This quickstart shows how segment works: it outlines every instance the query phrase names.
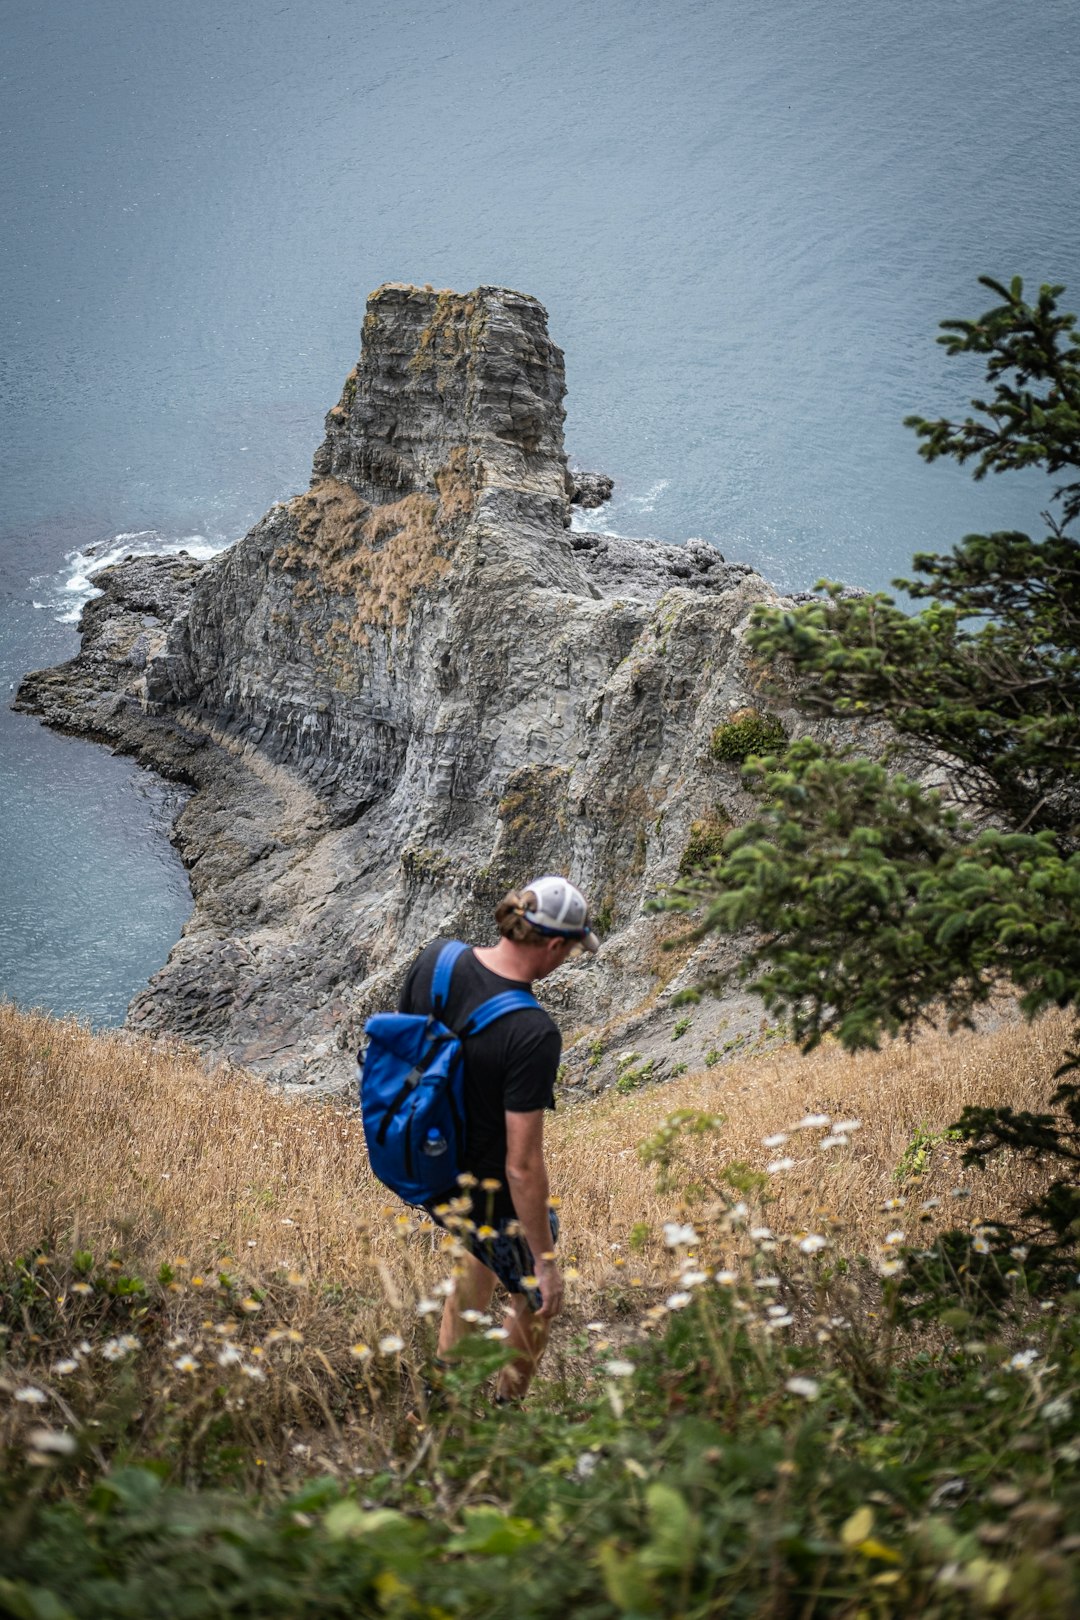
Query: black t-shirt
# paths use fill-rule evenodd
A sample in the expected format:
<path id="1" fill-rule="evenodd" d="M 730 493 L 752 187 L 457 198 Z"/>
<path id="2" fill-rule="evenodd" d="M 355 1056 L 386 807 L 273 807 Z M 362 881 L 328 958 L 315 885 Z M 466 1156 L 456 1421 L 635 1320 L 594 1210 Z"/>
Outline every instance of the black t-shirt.
<path id="1" fill-rule="evenodd" d="M 511 1012 L 463 1042 L 465 1062 L 464 1089 L 466 1136 L 465 1168 L 479 1178 L 492 1177 L 504 1185 L 495 1198 L 491 1216 L 513 1218 L 513 1204 L 506 1186 L 505 1166 L 507 1147 L 505 1111 L 522 1112 L 555 1108 L 554 1087 L 561 1054 L 561 1039 L 557 1026 L 547 1013 L 540 1008 Z M 529 989 L 528 984 L 502 977 L 482 965 L 470 948 L 454 964 L 449 994 L 441 1019 L 450 1029 L 461 1030 L 471 1013 L 484 1002 L 509 989 Z M 431 987 L 436 959 L 446 940 L 440 938 L 424 949 L 408 972 L 399 1001 L 400 1012 L 427 1014 L 431 1009 Z"/>

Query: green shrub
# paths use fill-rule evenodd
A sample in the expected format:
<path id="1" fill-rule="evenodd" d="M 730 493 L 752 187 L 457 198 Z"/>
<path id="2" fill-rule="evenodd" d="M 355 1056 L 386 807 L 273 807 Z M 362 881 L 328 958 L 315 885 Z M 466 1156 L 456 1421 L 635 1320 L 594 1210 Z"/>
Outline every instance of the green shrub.
<path id="1" fill-rule="evenodd" d="M 508 1354 L 502 1342 L 467 1339 L 451 1369 L 435 1369 L 405 1317 L 397 1336 L 346 1373 L 315 1352 L 312 1361 L 265 1359 L 258 1391 L 235 1379 L 229 1343 L 204 1340 L 204 1377 L 188 1382 L 194 1356 L 166 1335 L 171 1282 L 141 1281 L 117 1256 L 103 1263 L 38 1247 L 5 1275 L 0 1337 L 0 1615 L 14 1620 L 707 1620 L 718 1615 L 897 1620 L 1065 1620 L 1080 1606 L 1080 1294 L 1060 1290 L 1035 1251 L 1013 1243 L 995 1222 L 944 1233 L 926 1248 L 890 1234 L 874 1259 L 836 1255 L 834 1221 L 813 1232 L 759 1226 L 770 1175 L 699 1152 L 724 1121 L 717 1114 L 674 1111 L 638 1150 L 672 1198 L 673 1218 L 662 1229 L 670 1271 L 654 1291 L 635 1278 L 606 1290 L 600 1323 L 574 1324 L 551 1374 L 521 1410 L 492 1408 L 484 1388 Z M 230 1489 L 227 1452 L 262 1443 L 245 1413 L 286 1395 L 289 1464 Z M 1039 1127 L 1055 1158 L 1073 1163 L 1072 1116 L 1010 1117 L 1014 1131 Z M 646 1222 L 627 1233 L 633 1256 L 660 1246 Z M 229 1325 L 254 1355 L 248 1333 L 276 1337 L 239 1315 Z M 986 1155 L 984 1119 L 969 1121 L 969 1152 Z M 909 1281 L 927 1326 L 906 1332 Z M 218 1314 L 241 1292 L 224 1266 Z M 62 1334 L 73 1342 L 67 1367 L 55 1359 Z M 327 1380 L 319 1391 L 309 1373 L 320 1357 Z"/>
<path id="2" fill-rule="evenodd" d="M 616 1090 L 621 1094 L 626 1094 L 636 1089 L 643 1082 L 649 1079 L 655 1066 L 655 1059 L 649 1059 L 642 1062 L 636 1062 L 628 1066 L 621 1066 L 616 1083 Z M 639 1059 L 641 1054 L 634 1054 L 634 1059 Z"/>
<path id="3" fill-rule="evenodd" d="M 714 760 L 727 763 L 741 763 L 750 755 L 769 755 L 782 748 L 787 740 L 787 731 L 778 716 L 748 707 L 734 713 L 731 719 L 718 725 L 713 731 L 711 741 L 711 753 Z"/>
<path id="4" fill-rule="evenodd" d="M 958 1307 L 941 1313 L 937 1345 L 897 1349 L 887 1282 L 874 1301 L 883 1318 L 857 1310 L 857 1289 L 810 1334 L 769 1330 L 776 1297 L 800 1310 L 826 1298 L 820 1258 L 784 1274 L 778 1292 L 754 1287 L 762 1269 L 745 1253 L 736 1286 L 710 1282 L 673 1295 L 656 1331 L 597 1347 L 572 1388 L 553 1386 L 520 1411 L 476 1411 L 479 1391 L 448 1420 L 434 1412 L 422 1432 L 405 1424 L 396 1455 L 358 1484 L 324 1474 L 263 1501 L 228 1490 L 182 1490 L 145 1461 L 96 1472 L 89 1454 L 45 1467 L 16 1462 L 0 1491 L 7 1518 L 0 1546 L 0 1614 L 40 1620 L 356 1620 L 357 1615 L 544 1620 L 563 1615 L 703 1620 L 717 1614 L 945 1620 L 1065 1618 L 1076 1611 L 1080 1489 L 1074 1384 L 1080 1341 L 1076 1309 L 1029 1323 L 1019 1351 L 1007 1340 L 968 1342 L 969 1315 Z M 702 1221 L 701 1252 L 722 1236 Z"/>
<path id="5" fill-rule="evenodd" d="M 679 875 L 684 877 L 708 865 L 722 854 L 724 842 L 732 827 L 731 820 L 718 809 L 706 817 L 692 822 L 689 840 L 680 859 Z"/>

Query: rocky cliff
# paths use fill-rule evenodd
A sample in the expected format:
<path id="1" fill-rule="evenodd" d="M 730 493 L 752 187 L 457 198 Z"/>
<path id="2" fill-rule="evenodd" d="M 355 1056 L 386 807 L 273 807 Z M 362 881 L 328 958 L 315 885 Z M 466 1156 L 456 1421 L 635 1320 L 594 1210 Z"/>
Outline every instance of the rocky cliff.
<path id="1" fill-rule="evenodd" d="M 389 284 L 368 300 L 360 359 L 328 417 L 309 490 L 272 510 L 230 550 L 201 566 L 184 557 L 132 560 L 96 576 L 103 593 L 85 609 L 82 652 L 72 663 L 27 677 L 17 701 L 55 726 L 100 738 L 194 788 L 174 832 L 195 892 L 195 910 L 167 964 L 130 1006 L 133 1028 L 171 1031 L 286 1083 L 348 1084 L 362 1018 L 388 1001 L 411 954 L 437 931 L 487 938 L 494 899 L 544 869 L 564 870 L 589 894 L 605 945 L 597 959 L 569 965 L 543 987 L 569 1039 L 568 1081 L 596 1086 L 615 1075 L 613 1048 L 630 1044 L 687 1061 L 756 1035 L 758 1015 L 744 1000 L 700 1009 L 678 1047 L 666 995 L 701 972 L 707 948 L 662 951 L 672 926 L 642 910 L 693 852 L 745 811 L 737 763 L 714 758 L 714 729 L 757 700 L 740 634 L 754 603 L 774 597 L 768 584 L 703 541 L 672 547 L 570 528 L 571 500 L 596 501 L 596 483 L 569 474 L 563 443 L 564 362 L 535 299 L 489 286 L 464 296 Z"/>

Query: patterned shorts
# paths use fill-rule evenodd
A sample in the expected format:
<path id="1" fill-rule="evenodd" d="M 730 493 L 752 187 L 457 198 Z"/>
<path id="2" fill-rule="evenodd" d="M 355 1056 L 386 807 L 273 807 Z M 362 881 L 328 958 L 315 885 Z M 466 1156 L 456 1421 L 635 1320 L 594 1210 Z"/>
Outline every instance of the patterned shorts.
<path id="1" fill-rule="evenodd" d="M 522 1294 L 533 1311 L 539 1310 L 543 1301 L 539 1287 L 523 1287 L 523 1279 L 534 1275 L 534 1257 L 516 1219 L 495 1220 L 492 1225 L 475 1227 L 471 1230 L 454 1229 L 455 1235 L 468 1251 L 493 1273 L 501 1284 L 512 1294 Z M 557 1242 L 560 1228 L 557 1214 L 551 1209 L 549 1218 L 553 1249 Z M 428 1206 L 433 1219 L 440 1225 L 451 1229 L 435 1210 Z"/>

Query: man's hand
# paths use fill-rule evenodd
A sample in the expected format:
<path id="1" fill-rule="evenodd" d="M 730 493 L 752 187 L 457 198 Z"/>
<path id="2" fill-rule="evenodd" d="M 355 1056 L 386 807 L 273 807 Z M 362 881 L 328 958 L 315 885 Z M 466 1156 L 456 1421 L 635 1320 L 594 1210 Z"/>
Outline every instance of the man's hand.
<path id="1" fill-rule="evenodd" d="M 545 1319 L 555 1318 L 562 1310 L 564 1303 L 564 1282 L 557 1263 L 554 1259 L 547 1260 L 541 1259 L 536 1262 L 536 1275 L 542 1297 L 542 1305 L 536 1316 Z"/>

